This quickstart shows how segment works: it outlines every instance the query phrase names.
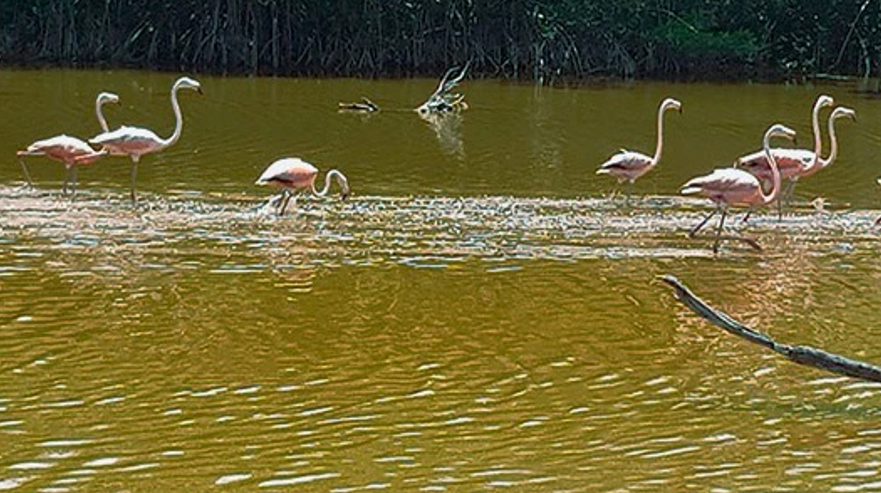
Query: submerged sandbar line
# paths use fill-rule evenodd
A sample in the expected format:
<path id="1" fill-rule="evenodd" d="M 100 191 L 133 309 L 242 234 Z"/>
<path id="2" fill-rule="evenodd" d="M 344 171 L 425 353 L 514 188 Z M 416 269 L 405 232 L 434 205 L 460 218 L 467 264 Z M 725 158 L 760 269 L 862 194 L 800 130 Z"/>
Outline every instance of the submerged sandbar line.
<path id="1" fill-rule="evenodd" d="M 651 196 L 635 198 L 627 206 L 622 199 L 491 196 L 467 197 L 420 196 L 355 196 L 350 201 L 300 199 L 294 213 L 281 218 L 260 207 L 266 200 L 260 196 L 184 194 L 146 197 L 143 202 L 132 206 L 126 199 L 97 192 L 83 193 L 73 201 L 44 191 L 34 192 L 0 186 L 0 247 L 22 251 L 56 250 L 88 252 L 139 249 L 160 256 L 222 256 L 230 252 L 250 258 L 308 257 L 310 262 L 384 260 L 415 265 L 433 265 L 470 258 L 522 260 L 539 259 L 570 260 L 600 258 L 671 257 L 708 257 L 709 239 L 687 239 L 686 232 L 713 208 L 709 202 L 674 196 Z M 758 212 L 738 231 L 771 245 L 794 239 L 837 253 L 852 251 L 855 245 L 873 245 L 881 232 L 874 224 L 881 211 L 864 210 L 821 212 L 802 207 L 778 221 L 775 211 Z M 742 245 L 730 248 L 746 250 Z"/>

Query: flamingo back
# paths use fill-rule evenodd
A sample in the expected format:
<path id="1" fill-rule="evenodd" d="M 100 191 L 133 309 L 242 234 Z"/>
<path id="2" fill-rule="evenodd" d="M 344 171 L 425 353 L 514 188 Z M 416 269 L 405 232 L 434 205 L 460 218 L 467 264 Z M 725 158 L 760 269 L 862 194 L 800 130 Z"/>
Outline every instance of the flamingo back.
<path id="1" fill-rule="evenodd" d="M 653 162 L 652 158 L 641 153 L 622 149 L 620 152 L 612 156 L 598 168 L 597 174 L 610 174 L 621 180 L 627 180 L 631 181 L 640 177 L 649 171 L 653 167 Z"/>
<path id="2" fill-rule="evenodd" d="M 106 148 L 113 154 L 118 154 L 141 155 L 161 149 L 162 145 L 162 139 L 152 131 L 147 129 L 136 127 L 122 127 L 113 131 L 103 133 L 89 140 L 89 142 L 96 145 L 100 145 Z"/>
<path id="3" fill-rule="evenodd" d="M 261 185 L 271 185 L 297 189 L 310 187 L 316 178 L 318 173 L 318 169 L 309 163 L 299 158 L 284 158 L 276 161 L 269 165 L 257 180 L 256 184 Z"/>
<path id="4" fill-rule="evenodd" d="M 812 151 L 804 149 L 775 148 L 770 150 L 775 159 L 782 179 L 790 179 L 798 177 L 808 169 L 812 167 L 817 155 Z M 770 164 L 764 151 L 757 151 L 738 159 L 737 167 L 745 170 L 762 180 L 771 180 L 772 176 L 770 168 Z"/>
<path id="5" fill-rule="evenodd" d="M 90 147 L 87 143 L 75 137 L 63 135 L 53 137 L 37 141 L 33 143 L 24 151 L 19 153 L 23 155 L 44 155 L 52 159 L 70 164 L 74 162 L 75 158 L 95 153 L 94 149 Z"/>
<path id="6" fill-rule="evenodd" d="M 761 205 L 761 185 L 758 179 L 754 175 L 739 169 L 729 168 L 715 169 L 711 174 L 690 179 L 681 189 L 681 193 L 686 195 L 697 194 L 705 196 L 716 202 L 722 202 L 732 205 Z"/>

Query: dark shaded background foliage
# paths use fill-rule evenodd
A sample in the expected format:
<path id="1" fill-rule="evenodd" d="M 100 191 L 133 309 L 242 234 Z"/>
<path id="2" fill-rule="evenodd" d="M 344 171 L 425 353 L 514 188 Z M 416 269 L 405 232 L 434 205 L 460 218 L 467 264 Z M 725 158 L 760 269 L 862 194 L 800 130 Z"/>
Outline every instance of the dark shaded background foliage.
<path id="1" fill-rule="evenodd" d="M 472 71 L 487 76 L 533 79 L 542 82 L 590 76 L 653 78 L 720 79 L 802 77 L 823 73 L 878 76 L 881 71 L 881 0 L 292 0 L 1 0 L 0 5 L 0 64 L 83 66 L 119 66 L 209 72 L 349 76 L 437 75 L 449 66 L 472 59 Z"/>

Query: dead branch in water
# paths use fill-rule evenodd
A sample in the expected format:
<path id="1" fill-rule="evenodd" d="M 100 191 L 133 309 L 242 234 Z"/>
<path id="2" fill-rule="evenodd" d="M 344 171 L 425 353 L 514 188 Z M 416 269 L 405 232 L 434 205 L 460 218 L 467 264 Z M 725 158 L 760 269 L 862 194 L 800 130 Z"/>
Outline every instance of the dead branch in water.
<path id="1" fill-rule="evenodd" d="M 437 88 L 422 105 L 415 109 L 421 114 L 458 112 L 467 109 L 468 105 L 464 101 L 464 95 L 451 92 L 465 77 L 470 66 L 470 60 L 461 71 L 454 78 L 453 76 L 460 68 L 454 67 L 448 70 L 441 80 Z"/>
<path id="2" fill-rule="evenodd" d="M 662 277 L 663 281 L 672 287 L 676 298 L 693 311 L 711 323 L 730 333 L 771 350 L 796 363 L 828 371 L 833 373 L 870 381 L 881 382 L 881 367 L 852 359 L 809 346 L 794 346 L 777 342 L 766 334 L 750 328 L 735 320 L 726 314 L 713 308 L 694 294 L 674 276 L 668 274 Z"/>
<path id="3" fill-rule="evenodd" d="M 362 97 L 362 102 L 348 103 L 339 102 L 339 110 L 342 111 L 370 112 L 376 112 L 380 110 L 380 107 L 366 97 Z"/>

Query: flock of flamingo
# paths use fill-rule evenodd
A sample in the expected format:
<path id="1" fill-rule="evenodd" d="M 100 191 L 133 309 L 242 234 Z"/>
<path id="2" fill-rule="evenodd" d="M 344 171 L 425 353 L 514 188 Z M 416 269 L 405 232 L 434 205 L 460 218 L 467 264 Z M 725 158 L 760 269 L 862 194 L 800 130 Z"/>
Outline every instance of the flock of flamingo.
<path id="1" fill-rule="evenodd" d="M 748 207 L 746 219 L 754 208 L 769 205 L 776 200 L 781 215 L 784 201 L 790 197 L 798 180 L 812 175 L 833 163 L 837 155 L 835 120 L 844 117 L 856 120 L 855 110 L 841 106 L 834 108 L 828 119 L 828 131 L 832 145 L 828 157 L 822 158 L 822 139 L 819 118 L 821 109 L 835 105 L 831 96 L 819 95 L 811 113 L 815 149 L 772 148 L 769 141 L 775 136 L 795 141 L 795 131 L 781 124 L 773 124 L 765 131 L 762 149 L 737 159 L 733 167 L 716 169 L 709 174 L 691 179 L 681 187 L 681 193 L 687 195 L 703 195 L 716 204 L 716 208 L 688 233 L 692 238 L 717 214 L 722 212 L 716 230 L 713 252 L 717 252 L 729 206 Z M 111 131 L 101 109 L 108 103 L 119 103 L 119 96 L 106 92 L 99 93 L 95 103 L 95 111 L 103 132 L 85 142 L 75 137 L 61 135 L 37 141 L 17 153 L 28 185 L 33 185 L 24 156 L 43 156 L 63 163 L 69 172 L 61 191 L 76 194 L 77 165 L 92 163 L 105 156 L 128 156 L 131 160 L 131 201 L 137 201 L 136 183 L 138 164 L 143 155 L 162 151 L 178 141 L 182 132 L 183 118 L 178 98 L 179 89 L 188 89 L 202 93 L 200 82 L 188 77 L 180 77 L 171 89 L 171 104 L 175 119 L 175 127 L 171 137 L 163 138 L 147 128 L 124 126 Z M 297 191 L 306 190 L 317 196 L 326 196 L 333 178 L 341 188 L 341 196 L 344 200 L 350 193 L 347 177 L 334 168 L 326 173 L 324 190 L 317 190 L 315 183 L 319 171 L 314 166 L 298 158 L 282 158 L 270 164 L 256 181 L 257 185 L 266 185 L 281 189 L 280 193 L 270 199 L 268 204 L 282 216 Z M 657 116 L 657 145 L 653 156 L 623 149 L 597 168 L 597 174 L 607 174 L 629 184 L 628 198 L 632 193 L 635 181 L 658 165 L 662 157 L 664 115 L 669 110 L 682 111 L 682 103 L 669 97 L 660 104 Z M 787 189 L 782 189 L 783 179 L 788 180 Z"/>

